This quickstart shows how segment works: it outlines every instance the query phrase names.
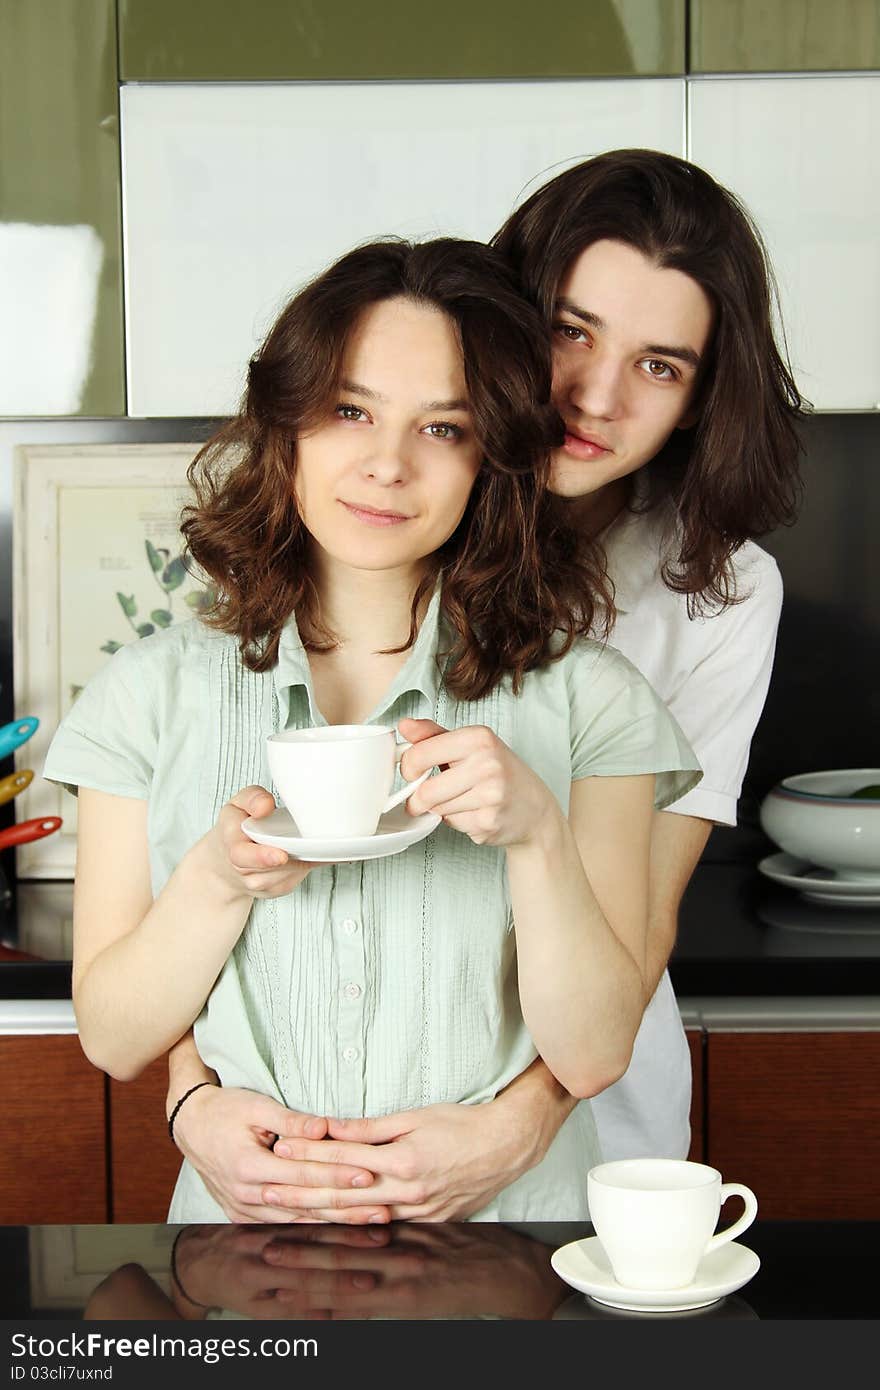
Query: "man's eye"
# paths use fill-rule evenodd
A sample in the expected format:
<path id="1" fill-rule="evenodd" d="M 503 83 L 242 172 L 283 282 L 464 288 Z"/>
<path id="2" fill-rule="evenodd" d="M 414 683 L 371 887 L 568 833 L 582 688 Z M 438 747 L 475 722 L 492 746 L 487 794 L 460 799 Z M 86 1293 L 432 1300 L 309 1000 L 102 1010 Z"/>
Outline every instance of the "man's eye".
<path id="1" fill-rule="evenodd" d="M 644 359 L 643 364 L 648 375 L 657 380 L 673 380 L 677 377 L 674 369 L 667 363 L 661 360 L 655 359 Z"/>
<path id="2" fill-rule="evenodd" d="M 335 414 L 340 418 L 351 421 L 356 421 L 366 418 L 366 413 L 360 408 L 350 404 L 344 403 L 340 403 L 335 410 Z"/>
<path id="3" fill-rule="evenodd" d="M 460 427 L 450 422 L 436 421 L 425 426 L 425 432 L 433 438 L 440 440 L 456 440 L 461 438 L 464 432 Z"/>
<path id="4" fill-rule="evenodd" d="M 554 330 L 567 341 L 572 342 L 586 342 L 587 339 L 583 329 L 575 325 L 564 322 L 560 322 L 554 325 Z"/>

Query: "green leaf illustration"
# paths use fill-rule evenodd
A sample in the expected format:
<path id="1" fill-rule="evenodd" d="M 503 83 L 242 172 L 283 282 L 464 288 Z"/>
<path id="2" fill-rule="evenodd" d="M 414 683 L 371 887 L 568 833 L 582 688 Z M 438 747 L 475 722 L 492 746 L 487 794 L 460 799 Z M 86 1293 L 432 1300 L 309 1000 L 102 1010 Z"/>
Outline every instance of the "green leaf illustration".
<path id="1" fill-rule="evenodd" d="M 100 650 L 112 655 L 121 648 L 122 644 L 116 641 L 109 639 L 106 643 L 101 646 Z"/>
<path id="2" fill-rule="evenodd" d="M 206 612 L 211 608 L 215 601 L 215 591 L 210 588 L 206 590 L 194 590 L 185 595 L 184 601 L 195 613 L 200 615 Z"/>
<path id="3" fill-rule="evenodd" d="M 154 626 L 149 623 L 142 623 L 137 626 L 137 632 L 139 637 L 143 638 L 153 634 L 155 630 Z"/>
<path id="4" fill-rule="evenodd" d="M 166 609 L 153 609 L 150 614 L 150 618 L 157 627 L 162 628 L 167 628 L 173 623 L 173 615 Z"/>
<path id="5" fill-rule="evenodd" d="M 127 596 L 118 591 L 116 597 L 125 615 L 129 618 L 133 618 L 137 612 L 137 604 L 133 595 Z"/>
<path id="6" fill-rule="evenodd" d="M 164 558 L 160 553 L 153 545 L 148 538 L 145 542 L 147 556 L 152 570 L 157 573 L 162 570 L 165 562 Z"/>
<path id="7" fill-rule="evenodd" d="M 162 585 L 167 590 L 177 589 L 184 581 L 187 576 L 187 572 L 180 557 L 175 557 L 166 567 L 162 576 Z"/>

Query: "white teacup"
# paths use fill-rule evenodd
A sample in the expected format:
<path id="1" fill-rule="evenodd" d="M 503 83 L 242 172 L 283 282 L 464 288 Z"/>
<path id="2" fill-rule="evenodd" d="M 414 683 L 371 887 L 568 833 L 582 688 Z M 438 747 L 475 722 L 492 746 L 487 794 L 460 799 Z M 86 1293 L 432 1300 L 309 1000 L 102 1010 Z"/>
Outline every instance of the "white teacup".
<path id="1" fill-rule="evenodd" d="M 395 729 L 384 726 L 362 725 L 332 725 L 275 733 L 266 739 L 269 769 L 283 801 L 302 836 L 341 839 L 369 836 L 375 833 L 380 816 L 405 800 L 429 776 L 430 770 L 390 795 L 398 762 L 411 744 L 398 740 Z"/>
<path id="2" fill-rule="evenodd" d="M 757 1199 L 749 1188 L 739 1183 L 722 1183 L 721 1174 L 710 1166 L 683 1160 L 641 1158 L 607 1163 L 592 1168 L 588 1175 L 589 1216 L 618 1283 L 628 1288 L 657 1290 L 682 1288 L 693 1281 L 703 1256 L 733 1239 L 753 1222 L 757 1214 Z M 746 1210 L 733 1225 L 714 1235 L 722 1203 L 733 1194 L 742 1197 Z"/>

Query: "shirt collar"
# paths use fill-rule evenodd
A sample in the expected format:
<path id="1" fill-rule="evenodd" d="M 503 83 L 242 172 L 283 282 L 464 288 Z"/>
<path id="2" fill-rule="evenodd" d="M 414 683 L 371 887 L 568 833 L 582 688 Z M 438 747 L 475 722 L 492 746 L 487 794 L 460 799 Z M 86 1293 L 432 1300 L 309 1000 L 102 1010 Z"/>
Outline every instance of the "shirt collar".
<path id="1" fill-rule="evenodd" d="M 398 672 L 382 699 L 381 707 L 370 716 L 370 721 L 382 710 L 390 708 L 397 699 L 410 692 L 419 692 L 424 696 L 431 711 L 435 709 L 441 683 L 444 652 L 449 646 L 441 608 L 442 576 L 437 581 L 414 644 L 403 666 Z M 273 669 L 273 680 L 280 699 L 295 687 L 306 687 L 313 710 L 311 674 L 307 655 L 299 634 L 295 616 L 291 615 L 281 632 L 277 661 Z"/>

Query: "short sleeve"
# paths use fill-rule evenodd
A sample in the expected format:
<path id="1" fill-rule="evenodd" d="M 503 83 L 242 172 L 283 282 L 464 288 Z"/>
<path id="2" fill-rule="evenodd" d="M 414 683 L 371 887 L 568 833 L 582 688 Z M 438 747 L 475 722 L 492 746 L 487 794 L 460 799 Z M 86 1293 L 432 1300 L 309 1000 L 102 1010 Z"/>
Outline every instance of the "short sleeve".
<path id="1" fill-rule="evenodd" d="M 568 674 L 571 726 L 571 764 L 573 781 L 590 776 L 619 776 L 652 773 L 656 775 L 655 807 L 661 811 L 696 786 L 702 775 L 700 764 L 678 724 L 647 681 L 621 653 L 608 646 L 600 648 L 592 661 L 569 661 Z"/>
<path id="2" fill-rule="evenodd" d="M 128 797 L 149 798 L 157 744 L 157 724 L 151 699 L 149 663 L 143 659 L 139 642 L 122 647 L 87 684 L 56 731 L 46 758 L 42 775 L 48 780 L 59 783 L 75 794 L 80 786 Z"/>
<path id="3" fill-rule="evenodd" d="M 735 826 L 737 803 L 748 763 L 752 737 L 763 710 L 770 682 L 783 596 L 782 579 L 773 559 L 760 551 L 760 571 L 751 577 L 752 588 L 742 601 L 704 620 L 705 646 L 701 658 L 682 687 L 668 700 L 668 707 L 680 724 L 698 756 L 705 774 L 699 787 L 674 806 L 675 812 Z"/>

